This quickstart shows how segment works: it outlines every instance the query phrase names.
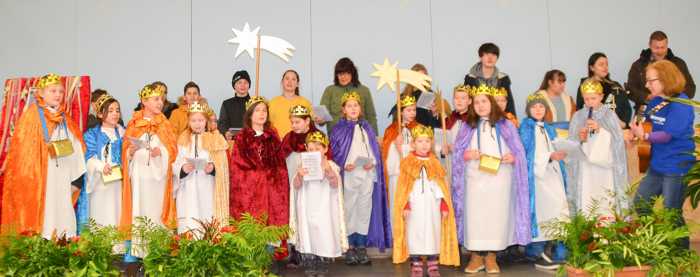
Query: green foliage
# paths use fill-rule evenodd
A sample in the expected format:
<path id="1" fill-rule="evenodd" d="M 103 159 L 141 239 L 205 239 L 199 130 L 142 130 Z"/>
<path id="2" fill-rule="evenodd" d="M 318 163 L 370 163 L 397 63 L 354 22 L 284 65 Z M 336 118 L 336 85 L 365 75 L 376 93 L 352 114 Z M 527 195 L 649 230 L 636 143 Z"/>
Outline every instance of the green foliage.
<path id="1" fill-rule="evenodd" d="M 29 232 L 23 232 L 19 234 L 12 234 L 2 237 L 0 249 L 0 272 L 6 276 L 118 276 L 119 272 L 114 263 L 118 257 L 113 251 L 113 246 L 123 241 L 115 227 L 102 227 L 91 221 L 82 231 L 81 236 L 66 239 L 65 235 L 48 240 L 35 233 Z"/>
<path id="2" fill-rule="evenodd" d="M 147 254 L 143 261 L 146 274 L 152 276 L 271 276 L 267 269 L 272 262 L 272 254 L 267 250 L 270 244 L 279 241 L 287 235 L 289 231 L 287 227 L 265 226 L 266 218 L 257 219 L 246 213 L 239 221 L 231 220 L 229 226 L 223 226 L 215 220 L 207 221 L 199 221 L 199 228 L 178 236 L 173 230 L 166 229 L 145 219 L 139 219 L 136 226 L 135 237 L 138 237 Z"/>

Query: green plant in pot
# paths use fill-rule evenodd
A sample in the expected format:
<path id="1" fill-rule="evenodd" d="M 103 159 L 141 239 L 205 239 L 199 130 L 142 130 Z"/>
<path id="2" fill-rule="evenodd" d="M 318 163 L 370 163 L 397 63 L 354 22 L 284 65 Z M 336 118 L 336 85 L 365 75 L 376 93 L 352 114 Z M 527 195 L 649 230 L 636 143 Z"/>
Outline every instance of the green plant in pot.
<path id="1" fill-rule="evenodd" d="M 680 247 L 680 240 L 690 235 L 687 226 L 677 226 L 681 211 L 663 208 L 662 198 L 656 198 L 653 205 L 648 206 L 649 213 L 641 215 L 629 210 L 618 212 L 613 211 L 607 215 L 598 212 L 597 205 L 590 207 L 588 211 L 575 213 L 568 219 L 550 222 L 545 228 L 552 237 L 563 242 L 568 249 L 567 266 L 560 269 L 559 274 L 567 273 L 572 276 L 698 276 L 700 272 L 698 265 L 700 259 L 696 253 Z"/>

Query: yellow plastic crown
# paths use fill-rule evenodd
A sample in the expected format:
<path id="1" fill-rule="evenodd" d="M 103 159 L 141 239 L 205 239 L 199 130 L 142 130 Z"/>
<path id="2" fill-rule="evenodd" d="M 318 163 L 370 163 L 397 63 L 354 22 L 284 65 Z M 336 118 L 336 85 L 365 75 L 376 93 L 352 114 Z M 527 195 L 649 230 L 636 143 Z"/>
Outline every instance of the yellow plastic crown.
<path id="1" fill-rule="evenodd" d="M 471 96 L 474 97 L 480 95 L 488 95 L 493 96 L 494 94 L 498 89 L 487 85 L 486 84 L 482 84 L 477 87 L 472 87 L 471 92 Z"/>
<path id="2" fill-rule="evenodd" d="M 257 103 L 262 102 L 266 104 L 267 104 L 267 102 L 265 98 L 261 96 L 252 96 L 245 104 L 246 110 L 247 110 L 252 106 Z"/>
<path id="3" fill-rule="evenodd" d="M 412 137 L 414 140 L 420 137 L 424 137 L 432 139 L 434 134 L 432 128 L 422 125 L 417 125 L 411 129 L 411 133 Z"/>
<path id="4" fill-rule="evenodd" d="M 302 105 L 294 105 L 290 110 L 290 116 L 302 117 L 309 116 L 310 116 L 310 112 L 308 108 Z"/>
<path id="5" fill-rule="evenodd" d="M 529 103 L 533 101 L 540 100 L 546 100 L 546 98 L 542 93 L 536 92 L 527 97 L 527 103 Z"/>
<path id="6" fill-rule="evenodd" d="M 400 104 L 402 108 L 404 108 L 408 106 L 415 105 L 416 103 L 416 98 L 410 95 L 406 95 L 402 97 L 401 96 Z"/>
<path id="7" fill-rule="evenodd" d="M 502 87 L 498 88 L 495 88 L 494 86 L 492 94 L 495 98 L 496 97 L 500 96 L 507 97 L 508 93 L 506 89 Z"/>
<path id="8" fill-rule="evenodd" d="M 103 107 L 108 100 L 115 99 L 112 96 L 106 93 L 105 93 L 98 98 L 95 103 L 95 106 L 98 112 L 102 111 Z"/>
<path id="9" fill-rule="evenodd" d="M 323 132 L 319 131 L 315 131 L 310 133 L 306 136 L 306 141 L 305 139 L 306 144 L 313 142 L 321 143 L 322 144 L 327 147 L 329 144 L 329 140 L 328 138 Z"/>
<path id="10" fill-rule="evenodd" d="M 468 85 L 459 85 L 454 88 L 454 92 L 464 92 L 468 94 L 468 95 L 472 95 L 471 94 L 472 87 Z"/>
<path id="11" fill-rule="evenodd" d="M 149 85 L 144 86 L 139 93 L 140 100 L 141 99 L 146 99 L 151 97 L 162 96 L 165 90 L 161 89 L 157 89 L 154 85 L 149 84 Z"/>
<path id="12" fill-rule="evenodd" d="M 350 92 L 345 92 L 341 98 L 341 105 L 350 100 L 354 100 L 358 102 L 359 103 L 361 103 L 361 98 L 359 94 L 355 91 L 348 91 Z"/>
<path id="13" fill-rule="evenodd" d="M 603 94 L 603 88 L 600 82 L 590 78 L 584 81 L 581 85 L 580 90 L 581 94 Z"/>
<path id="14" fill-rule="evenodd" d="M 48 87 L 50 85 L 58 84 L 60 85 L 61 83 L 60 76 L 57 75 L 52 73 L 49 73 L 49 74 L 42 76 L 39 80 L 36 86 L 36 88 L 41 89 Z"/>
<path id="15" fill-rule="evenodd" d="M 201 105 L 199 102 L 195 102 L 191 104 L 190 104 L 188 108 L 188 113 L 192 114 L 193 113 L 203 113 L 208 114 L 210 109 L 207 104 L 202 103 Z"/>

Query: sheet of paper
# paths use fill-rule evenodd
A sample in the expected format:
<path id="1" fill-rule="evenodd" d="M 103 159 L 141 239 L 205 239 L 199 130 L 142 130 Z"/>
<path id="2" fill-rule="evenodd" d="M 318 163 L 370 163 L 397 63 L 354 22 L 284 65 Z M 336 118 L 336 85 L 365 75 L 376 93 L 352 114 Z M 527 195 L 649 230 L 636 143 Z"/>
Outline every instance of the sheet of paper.
<path id="1" fill-rule="evenodd" d="M 301 152 L 301 166 L 308 171 L 308 174 L 304 176 L 304 181 L 317 181 L 323 179 L 322 157 L 320 152 Z"/>
<path id="2" fill-rule="evenodd" d="M 580 142 L 568 139 L 558 138 L 552 141 L 552 145 L 556 151 L 563 151 L 567 153 L 567 159 L 572 160 L 583 160 L 587 158 L 581 147 Z"/>
<path id="3" fill-rule="evenodd" d="M 208 163 L 208 161 L 204 159 L 197 159 L 189 158 L 188 157 L 187 162 L 193 164 L 196 170 L 204 171 L 206 166 Z"/>
<path id="4" fill-rule="evenodd" d="M 135 146 L 137 150 L 140 149 L 144 148 L 148 148 L 146 141 L 141 140 L 137 138 L 131 137 L 127 137 L 129 140 L 131 144 Z"/>
<path id="5" fill-rule="evenodd" d="M 417 107 L 418 107 L 430 110 L 432 105 L 436 99 L 436 95 L 434 93 L 428 92 L 422 92 L 418 100 L 417 101 Z"/>
<path id="6" fill-rule="evenodd" d="M 353 165 L 357 168 L 361 168 L 368 164 L 372 164 L 373 162 L 373 160 L 366 157 L 357 157 L 353 163 Z"/>
<path id="7" fill-rule="evenodd" d="M 318 105 L 320 106 L 316 106 L 312 107 L 312 111 L 314 115 L 320 118 L 325 122 L 332 121 L 333 119 L 328 109 L 323 105 Z"/>

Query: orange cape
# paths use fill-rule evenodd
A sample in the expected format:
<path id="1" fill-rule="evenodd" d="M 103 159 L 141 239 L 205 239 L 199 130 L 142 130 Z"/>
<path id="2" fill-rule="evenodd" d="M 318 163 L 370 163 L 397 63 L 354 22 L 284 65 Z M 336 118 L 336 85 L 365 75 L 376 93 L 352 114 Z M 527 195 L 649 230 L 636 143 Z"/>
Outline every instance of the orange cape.
<path id="1" fill-rule="evenodd" d="M 380 146 L 381 156 L 384 166 L 383 170 L 384 172 L 385 184 L 387 188 L 387 195 L 391 195 L 388 193 L 389 183 L 389 177 L 386 169 L 388 165 L 387 162 L 390 147 L 395 147 L 394 141 L 399 134 L 399 129 L 396 121 L 393 121 L 386 129 Z M 403 128 L 409 128 L 409 130 L 420 124 L 413 121 L 409 123 Z"/>
<path id="2" fill-rule="evenodd" d="M 401 263 L 407 260 L 409 256 L 406 235 L 406 228 L 403 213 L 404 208 L 408 202 L 414 183 L 419 177 L 421 168 L 425 167 L 429 180 L 435 181 L 441 189 L 448 207 L 448 216 L 441 220 L 441 234 L 439 263 L 445 265 L 459 266 L 460 262 L 455 218 L 450 191 L 445 181 L 445 172 L 440 163 L 432 152 L 427 160 L 422 160 L 412 154 L 402 160 L 400 172 L 392 215 L 393 219 L 393 263 Z"/>
<path id="3" fill-rule="evenodd" d="M 38 108 L 42 103 L 41 99 L 38 99 L 39 104 L 33 104 L 22 114 L 17 123 L 11 141 L 7 159 L 7 168 L 5 172 L 5 184 L 3 188 L 2 215 L 2 233 L 17 231 L 33 231 L 41 234 L 43 224 L 48 162 L 48 147 L 45 141 Z M 45 109 L 44 114 L 49 134 L 52 134 L 54 130 L 64 119 L 69 130 L 81 143 L 84 153 L 85 145 L 82 139 L 82 133 L 76 123 L 68 116 L 64 116 L 65 104 L 55 114 Z"/>
<path id="4" fill-rule="evenodd" d="M 166 186 L 163 198 L 163 205 L 161 217 L 162 222 L 167 226 L 172 227 L 176 226 L 176 210 L 175 201 L 173 197 L 172 174 L 172 166 L 177 154 L 176 138 L 173 132 L 173 127 L 163 114 L 159 114 L 150 120 L 144 119 L 143 110 L 134 113 L 132 119 L 127 126 L 124 137 L 140 138 L 143 134 L 148 132 L 157 135 L 162 144 L 167 148 L 168 154 L 168 167 L 166 177 Z M 129 161 L 127 153 L 132 141 L 128 139 L 124 139 L 122 147 L 122 174 L 123 178 L 122 183 L 122 207 L 119 227 L 121 231 L 130 232 L 133 214 L 132 207 L 132 188 L 129 173 Z"/>

